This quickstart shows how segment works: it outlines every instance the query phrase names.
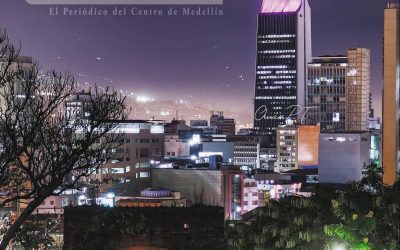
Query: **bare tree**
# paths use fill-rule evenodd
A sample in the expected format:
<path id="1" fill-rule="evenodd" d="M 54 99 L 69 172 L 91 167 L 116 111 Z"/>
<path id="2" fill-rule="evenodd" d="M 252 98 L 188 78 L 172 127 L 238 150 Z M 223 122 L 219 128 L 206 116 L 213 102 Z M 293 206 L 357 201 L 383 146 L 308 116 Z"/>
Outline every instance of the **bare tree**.
<path id="1" fill-rule="evenodd" d="M 64 112 L 64 104 L 76 91 L 76 84 L 73 77 L 68 73 L 62 74 L 52 71 L 42 74 L 37 63 L 33 63 L 28 67 L 22 66 L 17 62 L 18 50 L 11 45 L 5 32 L 0 32 L 0 78 L 0 208 L 6 207 L 15 202 L 25 202 L 26 206 L 13 223 L 9 226 L 0 239 L 0 250 L 5 249 L 28 217 L 48 196 L 59 195 L 68 189 L 79 188 L 96 171 L 107 161 L 113 157 L 113 149 L 119 146 L 121 134 L 113 133 L 118 125 L 116 121 L 126 119 L 129 112 L 124 104 L 124 97 L 110 89 L 93 88 L 90 97 L 86 102 L 89 115 L 83 118 L 74 117 Z"/>

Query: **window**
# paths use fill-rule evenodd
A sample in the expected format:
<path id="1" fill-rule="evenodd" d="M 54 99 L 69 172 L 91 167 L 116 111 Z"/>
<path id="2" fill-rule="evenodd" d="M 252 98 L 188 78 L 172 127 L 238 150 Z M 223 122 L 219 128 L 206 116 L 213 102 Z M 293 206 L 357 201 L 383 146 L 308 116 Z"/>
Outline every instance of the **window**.
<path id="1" fill-rule="evenodd" d="M 130 166 L 128 166 L 125 168 L 125 172 L 130 172 Z"/>
<path id="2" fill-rule="evenodd" d="M 126 143 L 130 143 L 130 139 L 126 139 Z"/>
<path id="3" fill-rule="evenodd" d="M 151 141 L 148 139 L 142 138 L 141 140 L 140 138 L 140 143 L 148 143 Z"/>
<path id="4" fill-rule="evenodd" d="M 159 141 L 160 143 L 159 138 L 153 138 L 152 141 L 152 143 L 159 143 Z"/>
<path id="5" fill-rule="evenodd" d="M 154 157 L 161 157 L 162 155 L 161 148 L 153 148 L 152 151 L 151 155 Z"/>
<path id="6" fill-rule="evenodd" d="M 54 205 L 54 201 L 50 201 L 50 205 Z"/>
<path id="7" fill-rule="evenodd" d="M 140 178 L 149 178 L 150 176 L 149 172 L 140 172 L 139 175 Z"/>
<path id="8" fill-rule="evenodd" d="M 117 153 L 121 154 L 119 153 L 124 153 L 125 150 L 122 148 L 118 148 L 112 151 Z"/>
<path id="9" fill-rule="evenodd" d="M 252 201 L 252 205 L 258 205 L 258 201 Z"/>
<path id="10" fill-rule="evenodd" d="M 141 158 L 145 158 L 149 157 L 149 149 L 147 148 L 141 148 L 140 151 L 140 156 Z"/>
<path id="11" fill-rule="evenodd" d="M 358 141 L 358 138 L 354 136 L 350 136 L 349 139 L 349 141 Z"/>
<path id="12" fill-rule="evenodd" d="M 150 164 L 149 166 L 149 162 L 140 162 L 139 165 L 140 168 L 149 168 Z"/>
<path id="13" fill-rule="evenodd" d="M 112 173 L 117 174 L 123 174 L 124 172 L 124 168 L 112 168 Z"/>
<path id="14" fill-rule="evenodd" d="M 117 163 L 125 161 L 124 160 L 124 158 L 117 158 L 110 161 L 112 163 Z"/>

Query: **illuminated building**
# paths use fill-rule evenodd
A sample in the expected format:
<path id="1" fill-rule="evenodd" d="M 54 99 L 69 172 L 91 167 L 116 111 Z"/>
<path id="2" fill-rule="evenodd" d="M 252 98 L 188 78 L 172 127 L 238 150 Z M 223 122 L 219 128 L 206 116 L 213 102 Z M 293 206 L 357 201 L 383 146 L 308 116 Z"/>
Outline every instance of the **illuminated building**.
<path id="1" fill-rule="evenodd" d="M 234 165 L 236 166 L 240 166 L 242 169 L 247 170 L 255 169 L 260 168 L 260 145 L 258 141 L 258 138 L 254 136 L 241 136 L 241 140 L 237 140 L 234 144 Z"/>
<path id="2" fill-rule="evenodd" d="M 164 156 L 167 157 L 187 157 L 191 156 L 190 151 L 190 144 L 189 139 L 180 138 L 180 136 L 179 135 L 171 134 L 166 134 L 164 140 Z"/>
<path id="3" fill-rule="evenodd" d="M 7 80 L 5 77 L 1 80 L 7 82 L 2 82 L 2 86 L 0 88 L 3 96 L 7 93 L 10 93 L 11 89 L 7 89 L 13 86 L 13 93 L 16 98 L 24 98 L 25 90 L 24 92 L 22 82 L 27 79 L 34 76 L 31 75 L 32 68 L 34 66 L 32 57 L 26 56 L 18 56 L 14 61 L 9 64 L 9 62 L 3 58 L 0 58 L 0 74 L 4 76 L 13 72 L 17 72 L 18 70 L 22 70 L 23 75 L 26 79 L 21 79 L 13 80 L 13 82 L 9 82 Z M 7 109 L 3 106 L 7 104 L 1 99 L 4 97 L 1 97 L 0 102 L 0 106 L 3 111 Z M 8 85 L 5 83 L 10 83 Z"/>
<path id="4" fill-rule="evenodd" d="M 231 165 L 234 161 L 234 147 L 235 143 L 231 141 L 228 140 L 224 141 L 208 141 L 204 140 L 202 144 L 202 152 L 199 153 L 199 156 L 220 155 L 222 156 L 222 160 L 223 164 L 227 165 Z"/>
<path id="5" fill-rule="evenodd" d="M 322 132 L 329 131 L 345 131 L 346 107 L 346 85 L 347 63 L 347 56 L 322 56 L 313 59 L 311 63 L 308 64 L 308 78 L 306 92 L 306 106 L 310 108 L 306 114 L 306 124 L 313 124 L 320 123 L 321 129 Z"/>
<path id="6" fill-rule="evenodd" d="M 250 171 L 254 169 L 263 168 L 265 169 L 272 168 L 276 158 L 276 151 L 272 152 L 268 149 L 262 148 L 259 140 L 261 136 L 253 135 L 237 135 L 233 136 L 217 135 L 213 135 L 202 142 L 203 147 L 203 151 L 199 154 L 210 153 L 218 154 L 223 156 L 223 163 L 228 164 L 226 165 L 232 164 L 239 167 L 243 170 Z"/>
<path id="7" fill-rule="evenodd" d="M 243 197 L 243 209 L 242 213 L 245 213 L 250 211 L 258 207 L 259 205 L 259 192 L 257 188 L 257 184 L 256 180 L 248 178 L 244 178 Z"/>
<path id="8" fill-rule="evenodd" d="M 205 120 L 190 120 L 190 126 L 192 129 L 199 130 L 203 132 L 204 136 L 208 136 L 212 135 L 217 134 L 217 129 L 218 129 L 216 125 L 212 125 L 208 126 L 208 122 Z"/>
<path id="9" fill-rule="evenodd" d="M 370 84 L 370 50 L 365 48 L 350 48 L 348 51 L 348 62 L 346 82 L 346 131 L 364 131 L 368 130 L 369 106 Z"/>
<path id="10" fill-rule="evenodd" d="M 317 125 L 303 125 L 279 127 L 276 131 L 277 135 L 277 160 L 275 168 L 275 172 L 284 172 L 304 167 L 318 166 L 318 156 L 319 152 L 318 143 L 320 131 L 320 127 L 318 123 Z"/>
<path id="11" fill-rule="evenodd" d="M 201 148 L 201 138 L 203 134 L 203 131 L 199 129 L 194 129 L 186 125 L 186 122 L 183 120 L 177 120 L 173 119 L 170 123 L 165 124 L 165 133 L 164 148 L 165 146 L 164 155 L 166 158 L 170 158 L 189 157 L 193 155 L 197 156 Z"/>
<path id="12" fill-rule="evenodd" d="M 187 199 L 181 198 L 180 192 L 175 192 L 170 190 L 159 188 L 157 189 L 149 188 L 141 191 L 139 196 L 132 198 L 127 198 L 119 199 L 116 203 L 116 207 L 187 207 L 186 200 Z"/>
<path id="13" fill-rule="evenodd" d="M 371 113 L 370 76 L 370 60 L 369 49 L 361 48 L 351 48 L 347 50 L 347 56 L 323 56 L 314 58 L 312 62 L 308 64 L 308 78 L 306 91 L 307 95 L 306 100 L 306 106 L 309 108 L 306 114 L 305 121 L 309 124 L 321 123 L 321 132 L 336 131 L 364 131 L 368 129 L 368 118 Z"/>
<path id="14" fill-rule="evenodd" d="M 382 134 L 380 130 L 372 130 L 374 131 L 370 131 L 371 137 L 370 157 L 371 162 L 375 164 L 376 166 L 380 166 L 381 165 L 382 147 Z"/>
<path id="15" fill-rule="evenodd" d="M 259 192 L 259 206 L 263 206 L 271 199 L 278 199 L 282 198 L 287 195 L 292 195 L 301 192 L 302 183 L 295 179 L 296 175 L 294 174 L 266 173 L 264 174 L 255 174 L 254 178 L 257 183 L 257 188 Z"/>
<path id="16" fill-rule="evenodd" d="M 96 175 L 97 179 L 112 178 L 108 184 L 102 185 L 101 192 L 108 192 L 112 191 L 119 195 L 132 195 L 142 190 L 151 186 L 150 175 L 150 165 L 154 162 L 158 162 L 163 159 L 164 141 L 164 128 L 162 124 L 157 124 L 157 121 L 129 120 L 120 123 L 113 133 L 123 134 L 121 145 L 115 149 L 116 157 L 105 164 Z"/>
<path id="17" fill-rule="evenodd" d="M 383 74 L 383 101 L 382 106 L 383 110 L 382 149 L 382 164 L 384 171 L 383 180 L 385 184 L 391 185 L 397 180 L 400 169 L 400 121 L 399 117 L 400 113 L 400 47 L 400 4 L 390 3 L 384 12 L 384 31 Z"/>
<path id="18" fill-rule="evenodd" d="M 243 190 L 243 173 L 241 170 L 229 168 L 228 167 L 217 170 L 206 168 L 185 168 L 151 168 L 152 178 L 152 185 L 155 187 L 162 187 L 178 191 L 192 204 L 202 204 L 208 206 L 216 206 L 225 208 L 225 219 L 240 219 L 243 209 L 243 200 L 242 196 Z"/>
<path id="19" fill-rule="evenodd" d="M 359 132 L 356 131 L 352 132 L 343 132 L 321 133 L 319 140 L 319 162 L 318 177 L 320 183 L 328 183 L 343 184 L 361 181 L 363 169 L 370 165 L 370 157 L 371 137 L 369 132 Z"/>
<path id="20" fill-rule="evenodd" d="M 235 120 L 231 118 L 225 118 L 222 111 L 214 112 L 214 110 L 211 114 L 210 121 L 210 125 L 212 126 L 216 126 L 217 128 L 217 132 L 218 134 L 231 135 L 235 135 Z"/>
<path id="21" fill-rule="evenodd" d="M 204 126 L 208 126 L 208 121 L 206 120 L 190 120 L 190 127 Z"/>
<path id="22" fill-rule="evenodd" d="M 306 67 L 311 58 L 311 14 L 309 5 L 307 0 L 264 0 L 258 18 L 257 39 L 256 75 L 254 109 L 254 128 L 261 134 L 266 136 L 271 144 L 275 147 L 276 128 L 285 124 L 293 109 L 293 105 L 305 105 L 305 97 Z M 297 117 L 290 117 L 292 119 L 296 121 Z"/>
<path id="23" fill-rule="evenodd" d="M 64 102 L 66 115 L 70 119 L 84 119 L 89 117 L 90 116 L 89 109 L 89 105 L 91 97 L 91 93 L 89 92 L 85 92 L 83 89 L 81 92 L 77 92 L 73 94 L 69 99 Z"/>

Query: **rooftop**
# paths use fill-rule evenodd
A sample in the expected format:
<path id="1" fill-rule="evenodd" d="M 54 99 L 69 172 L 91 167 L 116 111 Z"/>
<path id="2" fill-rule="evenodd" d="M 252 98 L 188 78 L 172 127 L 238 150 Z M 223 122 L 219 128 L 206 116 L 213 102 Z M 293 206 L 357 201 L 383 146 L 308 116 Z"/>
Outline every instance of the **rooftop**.
<path id="1" fill-rule="evenodd" d="M 260 13 L 264 14 L 279 13 L 292 13 L 296 12 L 300 9 L 302 2 L 302 0 L 263 0 L 262 6 L 260 12 Z"/>

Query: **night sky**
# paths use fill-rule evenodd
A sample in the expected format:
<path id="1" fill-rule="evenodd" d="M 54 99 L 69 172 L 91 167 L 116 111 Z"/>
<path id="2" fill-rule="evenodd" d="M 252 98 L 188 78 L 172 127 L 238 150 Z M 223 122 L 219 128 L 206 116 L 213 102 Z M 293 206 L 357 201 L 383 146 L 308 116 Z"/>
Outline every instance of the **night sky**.
<path id="1" fill-rule="evenodd" d="M 0 28 L 6 28 L 13 42 L 22 44 L 22 54 L 32 56 L 42 64 L 44 69 L 53 69 L 73 72 L 81 82 L 97 83 L 104 86 L 111 85 L 116 88 L 161 99 L 172 99 L 181 98 L 196 103 L 207 103 L 215 109 L 248 113 L 251 119 L 255 75 L 256 29 L 256 18 L 262 0 L 224 0 L 224 5 L 218 8 L 224 11 L 224 16 L 174 16 L 149 17 L 139 16 L 105 17 L 49 16 L 49 6 L 31 6 L 23 0 L 0 0 Z M 312 15 L 313 56 L 345 54 L 348 47 L 366 47 L 371 49 L 371 80 L 376 116 L 381 116 L 381 77 L 383 21 L 383 10 L 386 5 L 386 0 L 310 0 Z M 108 7 L 96 6 L 103 9 Z M 163 7 L 153 6 L 158 9 Z"/>

